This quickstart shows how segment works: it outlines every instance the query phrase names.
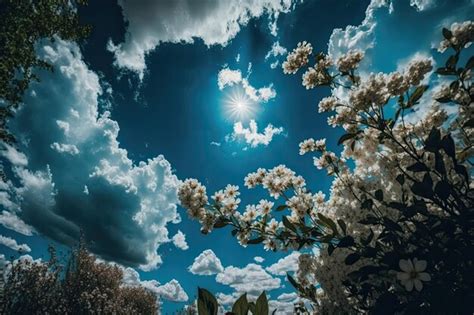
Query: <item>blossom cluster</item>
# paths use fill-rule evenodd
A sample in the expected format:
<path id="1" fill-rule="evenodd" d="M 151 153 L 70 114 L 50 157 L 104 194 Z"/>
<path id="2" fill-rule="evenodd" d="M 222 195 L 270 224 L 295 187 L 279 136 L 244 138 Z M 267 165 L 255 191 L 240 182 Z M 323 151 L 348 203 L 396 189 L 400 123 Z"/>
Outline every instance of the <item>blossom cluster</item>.
<path id="1" fill-rule="evenodd" d="M 418 229 L 430 219 L 434 220 L 430 230 L 448 218 L 454 217 L 463 209 L 472 209 L 472 199 L 459 196 L 472 194 L 473 187 L 469 180 L 472 169 L 467 161 L 474 156 L 472 123 L 474 90 L 470 67 L 456 69 L 456 59 L 451 69 L 438 69 L 437 74 L 445 73 L 456 78 L 451 84 L 432 88 L 438 93 L 425 93 L 429 87 L 425 84 L 433 69 L 433 59 L 416 57 L 402 70 L 389 73 L 371 73 L 362 77 L 357 75 L 357 68 L 363 57 L 363 52 L 350 51 L 335 62 L 323 54 L 316 55 L 316 65 L 307 67 L 302 84 L 307 89 L 322 85 L 333 87 L 333 95 L 322 99 L 319 104 L 319 112 L 334 112 L 328 119 L 328 125 L 342 126 L 346 133 L 338 141 L 344 147 L 340 155 L 329 151 L 325 140 L 306 139 L 299 144 L 299 155 L 314 153 L 314 166 L 334 176 L 328 197 L 322 192 L 312 193 L 302 177 L 282 164 L 270 170 L 261 168 L 245 177 L 245 186 L 250 189 L 260 186 L 267 190 L 273 201 L 264 199 L 255 204 L 246 205 L 243 213 L 239 212 L 240 203 L 238 187 L 230 185 L 213 196 L 214 203 L 209 204 L 203 186 L 194 180 L 186 180 L 179 197 L 191 216 L 198 218 L 208 231 L 213 226 L 232 225 L 234 234 L 242 245 L 263 243 L 266 250 L 319 248 L 316 254 L 305 252 L 299 256 L 299 269 L 296 273 L 299 293 L 314 300 L 316 312 L 325 313 L 354 313 L 358 303 L 377 303 L 384 290 L 371 292 L 371 298 L 361 298 L 362 302 L 348 292 L 348 283 L 365 267 L 372 268 L 377 261 L 376 255 L 364 257 L 354 250 L 363 243 L 373 251 L 384 244 L 384 251 L 394 250 L 394 246 L 384 238 L 389 228 L 401 232 L 390 235 L 403 245 L 396 248 L 404 253 L 391 265 L 390 270 L 364 281 L 374 287 L 387 288 L 399 295 L 404 302 L 410 299 L 406 292 L 425 290 L 424 283 L 429 287 L 435 262 L 422 259 L 428 253 L 418 240 Z M 449 47 L 457 46 L 458 51 L 473 41 L 473 22 L 453 23 L 450 33 L 443 32 Z M 284 73 L 296 73 L 299 68 L 308 65 L 312 47 L 304 41 L 290 54 L 283 66 Z M 441 104 L 449 102 L 458 107 L 456 113 L 450 115 Z M 408 216 L 407 211 L 421 211 Z M 430 238 L 427 246 L 435 246 Z M 339 88 L 345 89 L 342 96 Z"/>
<path id="2" fill-rule="evenodd" d="M 364 57 L 364 53 L 362 51 L 358 50 L 350 50 L 350 51 L 340 57 L 337 61 L 337 66 L 340 72 L 343 73 L 348 73 L 353 70 L 356 69 Z"/>
<path id="3" fill-rule="evenodd" d="M 306 65 L 309 61 L 309 57 L 312 53 L 313 49 L 311 44 L 305 41 L 298 43 L 296 48 L 287 56 L 287 60 L 282 65 L 284 73 L 289 74 L 293 74 L 297 72 L 302 66 Z"/>
<path id="4" fill-rule="evenodd" d="M 441 52 L 443 52 L 448 48 L 452 46 L 457 47 L 455 46 L 459 46 L 462 48 L 467 48 L 471 44 L 474 39 L 474 21 L 466 21 L 461 23 L 453 23 L 450 28 L 448 35 L 440 42 L 438 50 Z"/>

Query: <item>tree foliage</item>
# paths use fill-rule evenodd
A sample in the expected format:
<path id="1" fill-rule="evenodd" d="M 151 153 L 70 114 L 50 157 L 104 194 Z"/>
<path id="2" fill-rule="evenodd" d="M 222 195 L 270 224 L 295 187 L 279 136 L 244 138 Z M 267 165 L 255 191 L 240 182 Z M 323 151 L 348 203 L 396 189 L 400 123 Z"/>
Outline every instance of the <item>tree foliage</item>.
<path id="1" fill-rule="evenodd" d="M 43 39 L 48 39 L 52 41 L 57 37 L 67 40 L 75 41 L 85 37 L 89 33 L 89 28 L 80 24 L 76 6 L 86 4 L 85 0 L 70 1 L 66 0 L 1 0 L 0 5 L 0 51 L 1 55 L 0 68 L 0 140 L 10 143 L 14 142 L 14 137 L 8 131 L 6 124 L 9 118 L 13 115 L 13 111 L 21 102 L 24 93 L 32 81 L 38 81 L 39 77 L 34 73 L 34 69 L 40 68 L 52 71 L 52 66 L 39 58 L 36 54 L 35 48 L 38 42 Z"/>
<path id="2" fill-rule="evenodd" d="M 48 262 L 34 261 L 30 259 L 20 259 L 13 262 L 7 270 L 7 277 L 3 292 L 3 302 L 0 307 L 0 314 L 152 314 L 158 313 L 158 307 L 156 295 L 139 286 L 127 286 L 123 284 L 123 271 L 117 266 L 100 262 L 81 245 L 78 249 L 74 250 L 65 271 L 59 263 L 54 250 L 50 248 L 51 258 Z"/>

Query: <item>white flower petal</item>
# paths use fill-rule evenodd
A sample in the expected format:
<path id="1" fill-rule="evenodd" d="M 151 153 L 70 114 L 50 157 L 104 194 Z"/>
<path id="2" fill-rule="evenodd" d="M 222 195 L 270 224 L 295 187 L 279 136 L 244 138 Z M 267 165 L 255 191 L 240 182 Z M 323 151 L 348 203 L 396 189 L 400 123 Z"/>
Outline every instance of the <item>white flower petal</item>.
<path id="1" fill-rule="evenodd" d="M 399 266 L 402 271 L 410 273 L 410 272 L 414 271 L 414 267 L 413 264 L 410 259 L 406 260 L 401 259 L 399 262 Z"/>
<path id="2" fill-rule="evenodd" d="M 421 291 L 423 287 L 423 286 L 422 282 L 418 279 L 414 279 L 413 282 L 415 287 L 417 291 Z"/>
<path id="3" fill-rule="evenodd" d="M 430 275 L 427 273 L 423 272 L 418 274 L 418 278 L 423 281 L 430 281 L 431 279 Z"/>
<path id="4" fill-rule="evenodd" d="M 424 260 L 420 260 L 418 261 L 415 257 L 414 264 L 415 271 L 420 272 L 424 271 L 425 270 L 427 266 L 427 262 Z"/>
<path id="5" fill-rule="evenodd" d="M 404 282 L 404 285 L 407 291 L 411 292 L 413 290 L 414 282 L 414 281 L 410 279 L 410 280 Z"/>
<path id="6" fill-rule="evenodd" d="M 409 279 L 410 278 L 410 274 L 409 273 L 401 272 L 397 272 L 397 279 L 401 281 L 405 281 Z"/>

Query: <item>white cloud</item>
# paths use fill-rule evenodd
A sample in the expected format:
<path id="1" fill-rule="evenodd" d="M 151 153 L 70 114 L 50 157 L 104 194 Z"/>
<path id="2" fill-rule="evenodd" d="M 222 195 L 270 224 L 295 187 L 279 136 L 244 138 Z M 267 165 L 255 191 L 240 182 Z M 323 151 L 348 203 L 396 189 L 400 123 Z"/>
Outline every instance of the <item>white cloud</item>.
<path id="1" fill-rule="evenodd" d="M 233 133 L 227 137 L 227 141 L 233 141 L 240 138 L 243 138 L 247 144 L 254 148 L 260 145 L 266 146 L 272 141 L 274 136 L 283 133 L 284 129 L 281 127 L 276 128 L 272 124 L 268 124 L 263 131 L 263 133 L 259 133 L 257 124 L 254 119 L 249 122 L 249 127 L 245 128 L 241 122 L 235 122 L 233 129 Z"/>
<path id="2" fill-rule="evenodd" d="M 227 67 L 220 70 L 218 74 L 218 86 L 221 91 L 228 86 L 240 85 L 243 89 L 247 97 L 251 100 L 255 102 L 267 102 L 272 99 L 276 97 L 276 92 L 272 84 L 265 86 L 261 88 L 256 88 L 250 84 L 248 79 L 251 73 L 251 64 L 249 64 L 249 68 L 247 72 L 247 77 L 243 77 L 243 76 L 240 70 L 233 70 Z"/>
<path id="3" fill-rule="evenodd" d="M 178 281 L 174 279 L 162 285 L 158 281 L 154 280 L 140 280 L 140 276 L 138 272 L 132 268 L 128 267 L 124 267 L 116 265 L 123 270 L 123 281 L 125 285 L 132 286 L 141 286 L 155 294 L 160 298 L 166 300 L 176 302 L 184 302 L 189 300 L 188 296 Z"/>
<path id="4" fill-rule="evenodd" d="M 28 168 L 17 166 L 12 169 L 19 187 L 10 187 L 6 190 L 10 198 L 21 210 L 16 211 L 16 215 L 40 233 L 57 241 L 67 244 L 76 244 L 82 228 L 86 239 L 93 239 L 91 250 L 102 258 L 116 261 L 126 265 L 141 266 L 145 271 L 154 268 L 161 263 L 161 258 L 157 251 L 160 245 L 169 241 L 166 224 L 177 222 L 177 189 L 179 182 L 167 160 L 162 155 L 136 164 L 129 158 L 127 150 L 120 147 L 117 138 L 119 131 L 119 124 L 110 118 L 110 112 L 99 113 L 99 98 L 102 93 L 98 75 L 90 70 L 84 61 L 77 45 L 59 40 L 52 44 L 46 42 L 38 48 L 39 57 L 54 65 L 55 73 L 41 72 L 41 83 L 33 83 L 25 94 L 24 103 L 10 122 L 10 128 L 19 140 L 18 149 L 28 158 Z M 89 194 L 84 193 L 85 185 Z M 50 150 L 51 143 L 55 150 Z M 73 154 L 60 153 L 56 150 Z"/>
<path id="5" fill-rule="evenodd" d="M 439 43 L 442 38 L 441 31 L 442 27 L 448 27 L 452 22 L 470 19 L 474 14 L 474 7 L 471 0 L 458 0 L 454 5 L 452 1 L 420 0 L 403 1 L 399 0 L 372 0 L 367 8 L 365 17 L 361 24 L 356 26 L 349 25 L 344 29 L 334 29 L 328 44 L 328 53 L 335 59 L 351 49 L 358 49 L 365 52 L 365 57 L 359 68 L 360 74 L 363 80 L 371 72 L 390 72 L 396 70 L 402 61 L 410 58 L 414 53 L 431 54 L 430 49 Z M 334 89 L 335 94 L 343 99 L 348 98 L 347 91 L 342 88 Z"/>
<path id="6" fill-rule="evenodd" d="M 251 19 L 267 15 L 270 20 L 269 26 L 272 34 L 276 34 L 276 21 L 280 13 L 287 13 L 293 8 L 291 0 L 207 0 L 203 1 L 187 0 L 170 1 L 166 0 L 148 1 L 126 1 L 120 0 L 119 4 L 122 8 L 124 19 L 128 24 L 124 42 L 116 45 L 109 40 L 108 49 L 115 53 L 115 62 L 117 66 L 127 68 L 138 73 L 142 78 L 146 68 L 145 55 L 152 51 L 161 43 L 192 43 L 197 39 L 201 39 L 206 46 L 217 45 L 225 46 Z"/>
<path id="7" fill-rule="evenodd" d="M 265 259 L 264 258 L 259 256 L 255 256 L 254 259 L 257 263 L 262 263 Z"/>
<path id="8" fill-rule="evenodd" d="M 73 155 L 75 155 L 79 154 L 79 150 L 75 145 L 59 143 L 57 142 L 53 142 L 50 147 L 54 150 L 60 153 L 65 153 Z"/>
<path id="9" fill-rule="evenodd" d="M 26 244 L 18 244 L 17 241 L 9 237 L 6 237 L 2 235 L 0 235 L 0 245 L 3 245 L 8 247 L 15 251 L 26 252 L 30 252 L 31 250 L 31 248 Z"/>
<path id="10" fill-rule="evenodd" d="M 365 17 L 361 24 L 357 26 L 349 25 L 344 29 L 338 28 L 334 29 L 330 37 L 328 45 L 328 53 L 333 59 L 337 59 L 343 54 L 352 49 L 358 49 L 364 51 L 374 46 L 374 31 L 376 24 L 374 12 L 380 8 L 389 5 L 387 1 L 372 0 L 367 9 Z"/>
<path id="11" fill-rule="evenodd" d="M 243 268 L 240 268 L 232 266 L 226 267 L 221 273 L 217 274 L 216 279 L 217 282 L 229 286 L 235 290 L 235 295 L 239 296 L 244 293 L 247 293 L 251 298 L 255 298 L 264 291 L 268 291 L 279 288 L 281 283 L 281 279 L 272 277 L 261 265 L 251 263 Z"/>
<path id="12" fill-rule="evenodd" d="M 298 268 L 298 259 L 300 255 L 300 253 L 295 251 L 288 255 L 283 258 L 279 259 L 277 262 L 266 268 L 266 270 L 275 275 L 281 276 L 285 276 L 288 272 L 295 272 Z"/>
<path id="13" fill-rule="evenodd" d="M 215 254 L 211 249 L 205 250 L 199 255 L 195 258 L 193 264 L 187 268 L 192 273 L 198 275 L 210 275 L 217 274 L 223 271 L 224 269 L 219 258 Z"/>
<path id="14" fill-rule="evenodd" d="M 188 296 L 178 281 L 174 279 L 171 280 L 163 285 L 158 286 L 158 287 L 156 291 L 158 295 L 162 298 L 166 300 L 178 302 L 184 302 L 188 300 Z"/>
<path id="15" fill-rule="evenodd" d="M 272 48 L 268 52 L 265 57 L 265 61 L 269 60 L 270 59 L 274 61 L 270 64 L 270 68 L 274 69 L 278 66 L 280 61 L 279 61 L 278 57 L 281 56 L 286 55 L 287 51 L 288 50 L 284 47 L 280 45 L 279 41 L 277 41 L 273 43 Z"/>
<path id="16" fill-rule="evenodd" d="M 1 224 L 6 228 L 12 230 L 16 232 L 24 235 L 29 236 L 33 235 L 34 228 L 28 225 L 23 221 L 15 214 L 11 212 L 7 211 L 4 210 L 0 215 L 0 224 Z"/>
<path id="17" fill-rule="evenodd" d="M 0 154 L 4 157 L 12 164 L 16 166 L 26 166 L 28 165 L 28 161 L 26 156 L 22 153 L 17 150 L 12 146 L 9 145 L 5 143 L 3 143 L 4 150 L 0 150 Z"/>
<path id="18" fill-rule="evenodd" d="M 410 0 L 410 5 L 414 7 L 419 11 L 423 11 L 431 8 L 436 5 L 436 0 Z"/>
<path id="19" fill-rule="evenodd" d="M 222 90 L 227 86 L 232 86 L 241 82 L 242 80 L 242 75 L 240 70 L 232 70 L 228 68 L 224 68 L 218 72 L 218 86 L 220 90 Z"/>
<path id="20" fill-rule="evenodd" d="M 178 230 L 178 232 L 172 237 L 172 241 L 175 246 L 180 249 L 185 250 L 189 249 L 189 247 L 187 243 L 185 238 L 185 234 Z"/>

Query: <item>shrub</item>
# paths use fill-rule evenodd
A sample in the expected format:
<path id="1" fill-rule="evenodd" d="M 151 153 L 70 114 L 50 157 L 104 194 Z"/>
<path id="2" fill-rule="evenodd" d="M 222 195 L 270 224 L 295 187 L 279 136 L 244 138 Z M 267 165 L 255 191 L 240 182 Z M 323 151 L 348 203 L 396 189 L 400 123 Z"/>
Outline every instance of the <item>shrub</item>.
<path id="1" fill-rule="evenodd" d="M 4 301 L 0 309 L 2 314 L 131 314 L 158 314 L 158 307 L 156 295 L 139 286 L 132 287 L 123 285 L 123 271 L 117 266 L 97 261 L 95 257 L 88 252 L 82 243 L 79 248 L 73 251 L 68 266 L 64 272 L 56 257 L 54 249 L 50 248 L 51 257 L 48 262 L 34 261 L 30 259 L 19 259 L 13 262 L 10 266 L 4 288 Z"/>

